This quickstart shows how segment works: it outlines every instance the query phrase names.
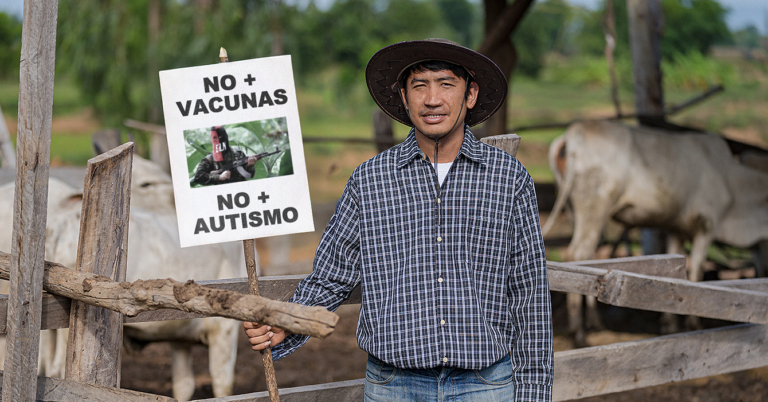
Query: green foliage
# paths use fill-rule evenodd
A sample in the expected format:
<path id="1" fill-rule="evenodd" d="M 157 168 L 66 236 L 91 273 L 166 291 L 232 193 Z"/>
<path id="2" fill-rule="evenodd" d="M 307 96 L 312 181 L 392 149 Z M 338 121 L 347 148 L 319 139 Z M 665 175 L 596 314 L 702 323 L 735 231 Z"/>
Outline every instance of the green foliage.
<path id="1" fill-rule="evenodd" d="M 457 42 L 464 44 L 466 46 L 472 45 L 473 33 L 472 27 L 475 17 L 475 8 L 466 0 L 437 0 L 437 6 L 442 13 L 443 18 L 450 28 L 457 33 Z"/>
<path id="2" fill-rule="evenodd" d="M 665 28 L 661 47 L 663 58 L 669 60 L 677 55 L 695 51 L 705 54 L 713 44 L 730 41 L 730 33 L 725 22 L 727 10 L 715 0 L 662 0 L 665 23 Z"/>
<path id="3" fill-rule="evenodd" d="M 213 2 L 181 2 L 173 0 L 82 0 L 76 7 L 60 7 L 57 40 L 57 73 L 72 75 L 99 117 L 108 125 L 118 125 L 126 118 L 162 123 L 160 92 L 157 71 L 218 62 L 219 47 L 225 47 L 233 61 L 269 55 L 276 34 L 282 38 L 285 53 L 292 55 L 298 82 L 303 85 L 310 83 L 320 71 L 333 67 L 337 73 L 333 84 L 342 99 L 362 82 L 363 70 L 370 56 L 382 46 L 396 41 L 439 37 L 468 42 L 474 23 L 473 6 L 466 0 L 403 0 L 337 0 L 327 11 L 319 10 L 311 1 L 306 8 L 265 0 L 224 0 Z M 152 29 L 153 16 L 158 17 L 161 24 Z"/>
<path id="4" fill-rule="evenodd" d="M 693 50 L 706 54 L 712 45 L 720 43 L 726 43 L 731 40 L 730 33 L 725 22 L 727 10 L 715 0 L 661 0 L 664 22 L 664 29 L 661 44 L 662 58 L 670 61 L 675 55 L 688 53 Z M 593 55 L 599 55 L 604 52 L 605 42 L 602 23 L 605 13 L 605 1 L 600 8 L 592 12 L 585 13 L 581 19 L 582 28 L 576 40 L 580 51 Z M 615 53 L 617 57 L 623 57 L 629 53 L 629 32 L 626 1 L 620 0 L 613 0 L 617 40 Z"/>
<path id="5" fill-rule="evenodd" d="M 735 72 L 733 67 L 728 63 L 705 57 L 699 52 L 695 50 L 685 54 L 676 54 L 672 56 L 672 60 L 663 60 L 662 63 L 663 78 L 665 86 L 679 89 L 690 90 L 704 90 L 715 84 L 721 84 L 728 87 L 735 82 Z"/>
<path id="6" fill-rule="evenodd" d="M 124 118 L 160 122 L 160 91 L 157 72 L 161 70 L 217 62 L 218 48 L 225 45 L 234 59 L 244 59 L 266 55 L 267 44 L 262 32 L 250 27 L 263 25 L 263 15 L 256 10 L 263 2 L 226 0 L 210 3 L 193 2 L 186 4 L 168 0 L 83 0 L 75 7 L 59 7 L 57 42 L 57 73 L 72 74 L 98 115 L 108 124 L 119 125 Z M 148 8 L 155 2 L 159 5 L 158 12 L 163 21 L 156 33 L 150 36 Z"/>
<path id="7" fill-rule="evenodd" d="M 531 77 L 536 77 L 544 64 L 544 54 L 554 51 L 565 53 L 565 46 L 564 33 L 569 29 L 570 21 L 573 16 L 573 10 L 565 0 L 546 0 L 540 3 L 535 3 L 534 7 L 522 21 L 520 26 L 516 31 L 513 38 L 518 57 L 516 69 L 521 73 Z"/>
<path id="8" fill-rule="evenodd" d="M 594 56 L 603 56 L 606 44 L 603 26 L 606 10 L 606 3 L 603 1 L 600 8 L 594 11 L 582 11 L 578 16 L 578 23 L 581 28 L 577 33 L 574 39 L 579 53 Z M 613 2 L 614 12 L 614 19 L 616 34 L 616 41 L 615 58 L 624 57 L 629 55 L 629 33 L 626 0 L 605 0 Z"/>
<path id="9" fill-rule="evenodd" d="M 603 57 L 597 56 L 573 56 L 569 58 L 557 57 L 550 58 L 545 69 L 543 69 L 540 78 L 543 82 L 570 85 L 574 85 L 579 87 L 592 86 L 601 86 L 606 87 L 610 85 L 610 80 L 607 62 Z M 615 60 L 616 73 L 621 85 L 627 88 L 632 88 L 631 76 L 632 77 L 631 63 L 627 56 Z"/>
<path id="10" fill-rule="evenodd" d="M 21 41 L 22 27 L 21 22 L 5 13 L 0 12 L 0 78 L 18 77 L 21 47 Z"/>

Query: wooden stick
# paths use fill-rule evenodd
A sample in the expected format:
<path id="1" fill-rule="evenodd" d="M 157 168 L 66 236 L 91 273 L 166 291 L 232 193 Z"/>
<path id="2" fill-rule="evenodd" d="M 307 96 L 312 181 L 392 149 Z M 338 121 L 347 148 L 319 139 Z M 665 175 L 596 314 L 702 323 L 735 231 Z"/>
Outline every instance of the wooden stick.
<path id="1" fill-rule="evenodd" d="M 322 338 L 327 336 L 333 331 L 339 316 L 321 307 L 309 307 L 296 304 L 277 301 L 227 290 L 204 287 L 191 280 L 183 283 L 168 279 L 138 280 L 134 282 L 115 282 L 103 276 L 74 271 L 60 264 L 46 261 L 42 287 L 48 292 L 119 312 L 127 316 L 132 317 L 144 311 L 168 308 L 211 316 L 219 316 L 244 321 L 259 322 L 285 329 L 291 332 Z M 9 279 L 10 255 L 0 251 L 0 279 Z"/>
<path id="2" fill-rule="evenodd" d="M 259 291 L 258 278 L 256 270 L 255 249 L 255 240 L 243 240 L 244 251 L 250 291 L 252 295 L 259 296 Z M 279 402 L 279 396 L 275 373 L 271 347 L 261 350 L 266 380 L 270 398 L 270 402 Z M 285 329 L 283 326 L 279 328 Z"/>
<path id="3" fill-rule="evenodd" d="M 256 270 L 255 247 L 255 240 L 252 239 L 248 240 L 244 240 L 243 244 L 250 291 L 253 296 L 259 297 L 258 276 Z M 271 349 L 271 347 L 268 347 L 260 353 L 262 353 L 263 362 L 268 390 L 271 402 L 279 402 L 279 397 Z M 229 61 L 228 55 L 226 49 L 221 47 L 219 56 L 222 63 Z M 258 320 L 249 320 L 255 321 L 261 324 L 270 324 L 266 322 Z M 281 325 L 276 326 L 288 331 L 287 328 Z"/>

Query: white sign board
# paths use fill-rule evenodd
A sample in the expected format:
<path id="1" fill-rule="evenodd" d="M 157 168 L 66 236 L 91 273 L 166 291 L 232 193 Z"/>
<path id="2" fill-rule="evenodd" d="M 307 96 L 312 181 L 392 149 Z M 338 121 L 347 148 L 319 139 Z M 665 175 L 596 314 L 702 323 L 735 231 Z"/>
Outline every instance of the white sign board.
<path id="1" fill-rule="evenodd" d="M 160 80 L 181 245 L 183 247 L 310 231 L 314 230 L 297 103 L 290 56 L 279 56 L 211 65 L 161 71 Z"/>

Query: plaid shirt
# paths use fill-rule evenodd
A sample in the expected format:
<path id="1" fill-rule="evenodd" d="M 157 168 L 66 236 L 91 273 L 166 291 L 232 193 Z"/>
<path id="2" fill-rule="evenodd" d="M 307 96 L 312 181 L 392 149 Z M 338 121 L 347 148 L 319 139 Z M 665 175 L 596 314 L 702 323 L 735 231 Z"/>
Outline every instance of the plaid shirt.
<path id="1" fill-rule="evenodd" d="M 520 162 L 503 151 L 478 141 L 467 126 L 462 146 L 441 188 L 442 198 L 438 198 L 437 176 L 428 158 L 419 149 L 413 129 L 404 142 L 376 156 L 359 166 L 351 176 L 318 247 L 312 274 L 302 281 L 290 301 L 311 306 L 324 306 L 334 311 L 358 284 L 362 287 L 362 302 L 357 331 L 358 347 L 383 361 L 401 368 L 429 368 L 443 365 L 469 369 L 483 369 L 510 352 L 515 370 L 515 401 L 550 401 L 554 365 L 551 310 L 544 249 L 532 179 Z M 307 336 L 290 335 L 272 350 L 275 360 L 288 355 L 307 341 Z"/>

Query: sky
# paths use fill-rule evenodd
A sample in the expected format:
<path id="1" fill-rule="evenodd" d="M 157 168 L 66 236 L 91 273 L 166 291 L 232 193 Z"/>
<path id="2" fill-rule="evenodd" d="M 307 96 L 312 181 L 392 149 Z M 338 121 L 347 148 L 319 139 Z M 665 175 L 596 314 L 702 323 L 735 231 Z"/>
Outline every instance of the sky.
<path id="1" fill-rule="evenodd" d="M 752 24 L 759 29 L 762 35 L 768 34 L 768 5 L 768 1 L 764 0 L 719 0 L 720 4 L 731 11 L 727 14 L 726 21 L 730 29 L 733 31 L 745 28 Z M 590 9 L 596 9 L 602 0 L 568 0 L 571 4 L 584 6 Z"/>
<path id="2" fill-rule="evenodd" d="M 764 35 L 768 35 L 768 1 L 764 0 L 719 0 L 720 4 L 731 10 L 727 17 L 727 24 L 731 30 L 736 30 L 744 28 L 750 25 L 754 25 Z M 0 11 L 4 11 L 21 17 L 23 6 L 23 0 L 0 0 Z M 594 10 L 602 0 L 569 0 L 571 4 L 581 5 Z M 326 7 L 332 4 L 333 0 L 315 0 L 315 3 L 322 8 Z M 285 0 L 291 3 L 305 3 L 309 0 Z M 482 0 L 469 0 L 474 2 Z M 64 1 L 74 1 L 72 0 L 61 0 Z"/>

